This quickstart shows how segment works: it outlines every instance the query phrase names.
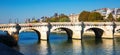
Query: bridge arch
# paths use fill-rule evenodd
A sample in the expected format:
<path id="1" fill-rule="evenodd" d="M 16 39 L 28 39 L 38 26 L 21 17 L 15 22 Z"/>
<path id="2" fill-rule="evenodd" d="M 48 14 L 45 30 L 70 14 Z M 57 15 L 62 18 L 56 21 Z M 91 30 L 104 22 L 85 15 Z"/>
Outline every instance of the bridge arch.
<path id="1" fill-rule="evenodd" d="M 70 28 L 64 27 L 54 27 L 56 28 L 52 28 L 51 32 L 55 30 L 56 29 L 61 29 L 65 31 L 66 31 L 68 38 L 68 39 L 72 39 L 73 33 L 73 32 Z"/>
<path id="2" fill-rule="evenodd" d="M 91 27 L 91 28 L 84 29 L 86 30 L 83 32 L 90 30 L 94 32 L 95 36 L 95 38 L 102 38 L 103 35 L 105 31 L 103 30 L 105 29 L 95 27 Z"/>
<path id="3" fill-rule="evenodd" d="M 39 31 L 35 29 L 23 29 L 18 32 L 20 33 L 24 31 L 28 31 L 31 30 L 35 32 L 36 32 L 36 33 L 38 37 L 38 41 L 40 41 L 41 35 L 40 31 Z"/>
<path id="4" fill-rule="evenodd" d="M 115 28 L 115 33 L 120 32 L 120 27 L 116 27 L 118 28 Z"/>
<path id="5" fill-rule="evenodd" d="M 120 32 L 120 28 L 118 29 L 116 29 L 115 32 Z"/>
<path id="6" fill-rule="evenodd" d="M 119 37 L 120 33 L 120 28 L 116 28 L 114 33 L 115 37 Z"/>

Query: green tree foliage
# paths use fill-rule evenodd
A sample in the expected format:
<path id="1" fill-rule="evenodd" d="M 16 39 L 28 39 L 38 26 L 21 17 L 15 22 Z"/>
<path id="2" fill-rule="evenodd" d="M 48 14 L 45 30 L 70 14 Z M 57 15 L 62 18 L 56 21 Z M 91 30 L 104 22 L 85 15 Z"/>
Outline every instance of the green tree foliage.
<path id="1" fill-rule="evenodd" d="M 107 17 L 109 21 L 115 21 L 115 20 L 113 16 L 111 12 L 108 17 Z"/>
<path id="2" fill-rule="evenodd" d="M 70 20 L 68 16 L 63 14 L 58 15 L 56 12 L 53 17 L 46 19 L 46 22 L 70 22 Z"/>
<path id="3" fill-rule="evenodd" d="M 80 20 L 78 21 L 88 21 L 88 19 L 90 12 L 86 11 L 82 11 L 84 12 L 81 12 L 78 19 Z"/>
<path id="4" fill-rule="evenodd" d="M 103 16 L 98 12 L 92 12 L 84 11 L 82 12 L 81 12 L 78 19 L 80 20 L 78 21 L 103 21 Z"/>
<path id="5" fill-rule="evenodd" d="M 120 17 L 116 19 L 118 20 L 116 21 L 120 22 Z"/>
<path id="6" fill-rule="evenodd" d="M 39 21 L 36 20 L 34 20 L 30 23 L 37 23 Z"/>
<path id="7" fill-rule="evenodd" d="M 103 21 L 103 17 L 100 13 L 96 12 L 92 12 L 89 14 L 88 21 Z"/>
<path id="8" fill-rule="evenodd" d="M 52 17 L 54 18 L 50 18 L 49 21 L 52 22 L 58 22 L 58 17 Z"/>
<path id="9" fill-rule="evenodd" d="M 62 14 L 60 15 L 59 16 L 59 22 L 70 22 L 70 20 L 68 16 L 66 15 Z"/>

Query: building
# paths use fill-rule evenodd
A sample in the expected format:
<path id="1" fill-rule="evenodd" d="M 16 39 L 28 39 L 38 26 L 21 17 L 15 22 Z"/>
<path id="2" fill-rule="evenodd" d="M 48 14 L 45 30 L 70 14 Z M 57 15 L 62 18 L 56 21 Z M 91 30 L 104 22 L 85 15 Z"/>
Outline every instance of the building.
<path id="1" fill-rule="evenodd" d="M 112 14 L 115 19 L 120 17 L 120 8 L 112 8 L 114 9 L 107 8 L 103 8 L 101 9 L 97 9 L 92 12 L 97 12 L 102 13 L 100 14 L 104 16 L 104 19 L 108 19 L 107 18 L 111 12 Z"/>
<path id="2" fill-rule="evenodd" d="M 79 22 L 78 17 L 79 19 L 79 14 L 71 14 L 67 17 L 69 17 L 71 22 Z"/>
<path id="3" fill-rule="evenodd" d="M 120 8 L 112 8 L 114 9 L 106 8 L 100 8 L 102 9 L 98 9 L 91 11 L 94 12 L 98 12 L 105 18 L 103 19 L 107 19 L 107 18 L 111 12 L 113 16 L 116 20 L 116 18 L 120 18 Z M 71 22 L 79 22 L 78 17 L 79 19 L 79 14 L 70 14 L 69 17 Z"/>

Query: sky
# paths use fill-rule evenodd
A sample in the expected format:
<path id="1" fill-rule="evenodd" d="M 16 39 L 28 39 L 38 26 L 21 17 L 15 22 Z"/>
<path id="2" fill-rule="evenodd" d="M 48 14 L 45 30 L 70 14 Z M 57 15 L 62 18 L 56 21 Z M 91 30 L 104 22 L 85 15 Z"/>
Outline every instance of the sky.
<path id="1" fill-rule="evenodd" d="M 12 22 L 15 22 L 15 19 L 18 19 L 20 23 L 24 22 L 26 18 L 33 18 L 33 17 L 37 19 L 41 18 L 43 16 L 47 16 L 49 17 L 54 15 L 54 13 L 62 14 L 61 13 L 68 15 L 73 14 L 78 14 L 84 10 L 89 11 L 90 11 L 101 8 L 120 8 L 120 0 L 0 0 L 0 23 L 9 23 L 10 18 Z"/>

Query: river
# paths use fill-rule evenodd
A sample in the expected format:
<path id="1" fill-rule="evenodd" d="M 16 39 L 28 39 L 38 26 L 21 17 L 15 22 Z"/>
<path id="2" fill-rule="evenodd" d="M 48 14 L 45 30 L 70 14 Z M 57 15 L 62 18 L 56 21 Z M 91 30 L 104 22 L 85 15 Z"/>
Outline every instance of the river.
<path id="1" fill-rule="evenodd" d="M 95 40 L 94 37 L 86 37 L 81 40 L 69 40 L 67 39 L 67 35 L 65 34 L 61 34 L 51 33 L 50 38 L 49 36 L 50 40 L 48 41 L 38 41 L 38 37 L 36 33 L 34 32 L 23 32 L 19 34 L 19 51 L 25 55 L 119 55 L 120 53 L 120 38 L 117 38 L 117 36 L 114 40 L 112 39 L 103 39 Z"/>

